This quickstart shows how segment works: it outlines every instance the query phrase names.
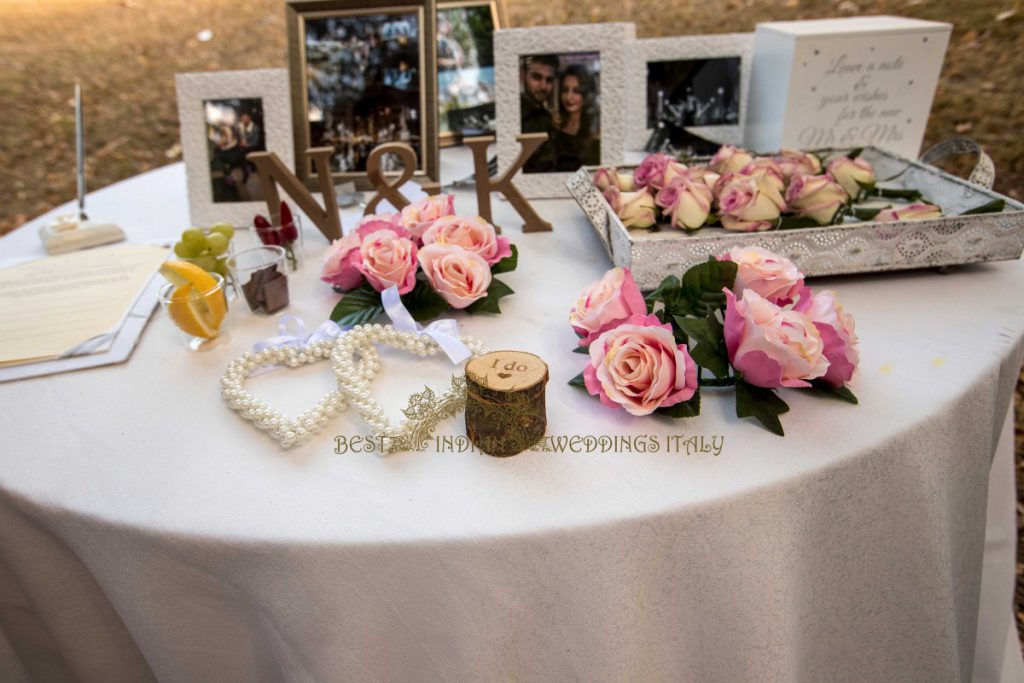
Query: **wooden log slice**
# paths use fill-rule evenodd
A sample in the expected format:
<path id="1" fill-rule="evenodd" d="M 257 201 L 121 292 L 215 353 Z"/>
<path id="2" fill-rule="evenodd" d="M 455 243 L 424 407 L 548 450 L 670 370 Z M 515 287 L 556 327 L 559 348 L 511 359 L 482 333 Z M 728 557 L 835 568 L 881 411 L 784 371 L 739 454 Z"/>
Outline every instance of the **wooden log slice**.
<path id="1" fill-rule="evenodd" d="M 465 416 L 467 435 L 474 445 L 490 455 L 504 457 L 514 455 L 536 444 L 544 436 L 546 429 L 545 389 L 548 378 L 548 367 L 537 355 L 519 351 L 496 351 L 473 359 L 466 365 L 467 397 Z"/>

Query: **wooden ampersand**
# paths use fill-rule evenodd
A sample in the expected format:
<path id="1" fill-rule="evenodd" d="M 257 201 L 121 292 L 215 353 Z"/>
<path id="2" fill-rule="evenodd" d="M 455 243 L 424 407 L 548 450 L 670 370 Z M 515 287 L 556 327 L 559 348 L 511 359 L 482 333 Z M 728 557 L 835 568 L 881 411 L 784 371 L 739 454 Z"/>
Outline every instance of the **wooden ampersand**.
<path id="1" fill-rule="evenodd" d="M 342 232 L 337 200 L 334 190 L 330 161 L 334 151 L 330 146 L 306 149 L 306 156 L 314 162 L 320 191 L 323 197 L 324 207 L 320 205 L 296 175 L 286 167 L 274 152 L 252 152 L 245 157 L 253 163 L 259 175 L 264 198 L 274 224 L 280 224 L 280 199 L 277 187 L 278 183 L 287 194 L 320 230 L 328 240 L 341 239 Z"/>
<path id="2" fill-rule="evenodd" d="M 494 191 L 501 192 L 524 220 L 523 232 L 551 231 L 552 225 L 541 218 L 513 184 L 512 179 L 539 146 L 547 140 L 547 133 L 518 134 L 517 140 L 521 146 L 519 154 L 515 161 L 502 173 L 493 178 L 489 176 L 487 165 L 487 147 L 495 141 L 494 136 L 473 137 L 465 138 L 463 142 L 472 149 L 474 163 L 479 215 L 493 225 L 490 193 Z"/>
<path id="3" fill-rule="evenodd" d="M 363 215 L 370 215 L 374 213 L 379 203 L 386 199 L 396 210 L 400 210 L 411 202 L 399 192 L 399 188 L 414 176 L 417 167 L 415 151 L 408 144 L 393 142 L 379 145 L 374 148 L 367 159 L 367 176 L 372 186 L 377 192 L 367 205 Z M 401 174 L 394 183 L 388 183 L 380 169 L 381 158 L 387 154 L 395 154 L 400 158 L 403 168 Z"/>

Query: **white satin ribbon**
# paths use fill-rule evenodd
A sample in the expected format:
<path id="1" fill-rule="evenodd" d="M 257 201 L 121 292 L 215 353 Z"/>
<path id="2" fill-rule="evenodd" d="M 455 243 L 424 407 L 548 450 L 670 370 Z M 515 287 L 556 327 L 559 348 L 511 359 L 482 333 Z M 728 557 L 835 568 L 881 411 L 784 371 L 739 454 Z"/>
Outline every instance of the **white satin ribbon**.
<path id="1" fill-rule="evenodd" d="M 266 349 L 282 347 L 292 347 L 301 348 L 308 344 L 335 338 L 351 327 L 347 326 L 343 328 L 329 320 L 322 323 L 312 334 L 307 334 L 305 323 L 301 318 L 288 314 L 283 314 L 279 320 L 278 335 L 256 343 L 252 347 L 253 353 L 258 353 Z M 278 365 L 266 365 L 254 370 L 250 376 L 255 377 L 277 369 L 284 366 Z M 294 334 L 290 333 L 288 327 L 294 321 L 296 330 Z"/>
<path id="2" fill-rule="evenodd" d="M 425 328 L 418 324 L 402 303 L 396 285 L 382 291 L 382 304 L 394 327 L 400 331 L 424 333 L 436 341 L 452 362 L 457 365 L 471 356 L 472 354 L 466 345 L 458 339 L 458 326 L 456 321 L 452 319 L 439 319 L 433 322 Z"/>

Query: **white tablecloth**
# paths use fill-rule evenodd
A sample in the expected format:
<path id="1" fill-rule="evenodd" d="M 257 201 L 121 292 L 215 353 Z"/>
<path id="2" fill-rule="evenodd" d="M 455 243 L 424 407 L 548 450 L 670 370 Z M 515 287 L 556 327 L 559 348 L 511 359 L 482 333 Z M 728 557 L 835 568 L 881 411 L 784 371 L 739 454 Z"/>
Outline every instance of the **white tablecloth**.
<path id="1" fill-rule="evenodd" d="M 495 202 L 496 218 L 520 249 L 520 269 L 502 277 L 517 293 L 502 302 L 503 316 L 457 316 L 464 330 L 491 346 L 536 352 L 550 364 L 549 434 L 639 436 L 631 453 L 525 453 L 506 460 L 470 453 L 336 454 L 334 437 L 368 433 L 349 412 L 300 449 L 284 452 L 224 406 L 218 381 L 228 361 L 276 330 L 276 321 L 232 307 L 230 344 L 209 353 L 188 353 L 162 311 L 150 323 L 133 358 L 122 365 L 0 385 L 0 679 L 93 680 L 680 680 L 935 681 L 999 679 L 1004 663 L 1020 668 L 1010 614 L 1013 544 L 1012 432 L 1005 422 L 1024 347 L 1024 263 L 964 267 L 948 275 L 924 272 L 842 278 L 816 283 L 835 289 L 857 322 L 862 354 L 857 407 L 786 391 L 785 439 L 735 417 L 730 393 L 705 392 L 702 416 L 692 420 L 636 419 L 606 408 L 565 382 L 583 368 L 565 317 L 577 291 L 610 266 L 596 238 L 571 200 L 534 202 L 555 232 L 523 235 L 507 203 Z M 188 223 L 183 167 L 176 164 L 94 193 L 89 213 L 118 221 L 135 241 L 174 236 Z M 425 383 L 442 388 L 452 367 L 383 351 L 383 372 L 373 386 L 392 415 Z M 295 415 L 332 387 L 330 369 L 322 364 L 253 379 L 253 391 Z M 314 231 L 306 233 L 307 261 L 292 279 L 293 312 L 313 325 L 325 318 L 338 297 L 317 279 L 316 255 L 325 243 Z M 724 437 L 720 456 L 641 451 L 638 443 L 680 434 Z M 0 239 L 2 257 L 41 253 L 33 226 Z M 466 171 L 464 149 L 445 156 L 445 181 Z M 441 425 L 440 435 L 464 434 L 460 419 Z M 475 209 L 472 195 L 458 194 L 460 214 Z"/>

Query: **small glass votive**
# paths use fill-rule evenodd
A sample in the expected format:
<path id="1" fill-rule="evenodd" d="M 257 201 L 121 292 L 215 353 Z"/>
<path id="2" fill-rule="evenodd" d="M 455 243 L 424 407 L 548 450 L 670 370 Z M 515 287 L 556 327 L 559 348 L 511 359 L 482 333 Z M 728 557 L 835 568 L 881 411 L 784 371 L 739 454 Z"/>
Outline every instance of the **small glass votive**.
<path id="1" fill-rule="evenodd" d="M 292 220 L 284 225 L 249 226 L 239 229 L 236 234 L 237 250 L 259 246 L 279 246 L 284 249 L 289 273 L 297 270 L 303 242 L 300 216 L 293 214 Z"/>
<path id="2" fill-rule="evenodd" d="M 226 281 L 220 274 L 210 273 L 217 284 L 205 291 L 198 291 L 193 287 L 186 285 L 180 286 L 168 283 L 159 290 L 158 297 L 172 321 L 181 333 L 188 347 L 196 351 L 205 351 L 220 345 L 228 338 L 225 328 L 228 307 L 226 293 Z"/>
<path id="3" fill-rule="evenodd" d="M 238 296 L 245 299 L 253 313 L 274 313 L 286 307 L 289 303 L 286 260 L 287 256 L 285 248 L 281 246 L 260 246 L 241 251 L 229 258 L 227 264 L 230 272 L 233 285 Z"/>

